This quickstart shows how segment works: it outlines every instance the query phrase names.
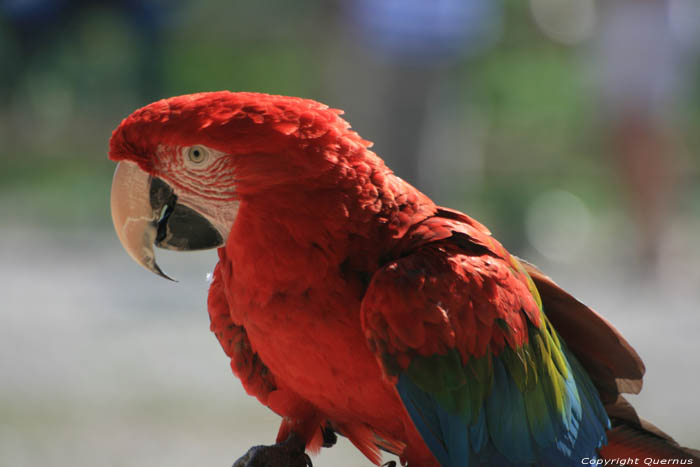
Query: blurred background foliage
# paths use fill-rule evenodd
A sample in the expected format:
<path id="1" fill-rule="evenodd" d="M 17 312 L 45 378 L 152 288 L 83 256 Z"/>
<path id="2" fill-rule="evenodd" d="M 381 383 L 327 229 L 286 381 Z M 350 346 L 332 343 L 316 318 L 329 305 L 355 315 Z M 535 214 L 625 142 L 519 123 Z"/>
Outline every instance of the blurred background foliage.
<path id="1" fill-rule="evenodd" d="M 556 273 L 614 320 L 641 350 L 651 372 L 643 412 L 689 444 L 697 441 L 697 403 L 688 410 L 698 364 L 677 355 L 697 355 L 696 333 L 700 324 L 691 312 L 700 301 L 700 250 L 700 189 L 698 165 L 700 142 L 700 7 L 696 0 L 435 0 L 444 29 L 413 31 L 435 15 L 417 0 L 314 0 L 241 2 L 166 0 L 0 0 L 0 246 L 4 312 L 0 317 L 0 358 L 7 384 L 0 391 L 0 452 L 8 453 L 7 465 L 31 465 L 37 442 L 57 465 L 79 465 L 64 446 L 80 446 L 86 436 L 112 459 L 106 463 L 99 453 L 87 465 L 194 465 L 186 459 L 231 458 L 246 446 L 268 440 L 239 422 L 221 420 L 226 407 L 240 408 L 227 391 L 211 392 L 216 385 L 237 386 L 213 338 L 205 332 L 204 290 L 174 289 L 135 271 L 110 230 L 109 190 L 114 164 L 106 159 L 110 133 L 131 111 L 156 99 L 193 92 L 229 89 L 293 95 L 316 99 L 346 111 L 347 120 L 398 173 L 444 205 L 464 210 L 487 225 L 508 248 Z M 241 411 L 266 420 L 273 434 L 276 419 L 238 392 L 251 405 Z M 179 269 L 185 280 L 211 268 L 213 258 Z M 675 341 L 660 351 L 652 337 L 655 331 Z M 48 428 L 73 426 L 51 444 Z M 664 23 L 632 40 L 655 17 Z M 62 334 L 36 331 L 43 319 Z M 172 447 L 172 439 L 181 439 L 191 458 Z M 120 461 L 122 445 L 141 454 Z M 108 344 L 99 361 L 89 353 Z M 659 308 L 677 318 L 660 321 Z M 177 384 L 164 384 L 175 371 Z M 43 349 L 55 352 L 47 364 Z M 240 440 L 235 449 L 226 433 Z M 168 312 L 161 319 L 148 311 Z M 637 16 L 639 25 L 623 21 Z"/>
<path id="2" fill-rule="evenodd" d="M 0 163 L 1 206 L 3 219 L 52 225 L 108 227 L 107 190 L 112 166 L 105 158 L 110 131 L 133 109 L 159 98 L 206 90 L 243 90 L 305 96 L 342 108 L 366 90 L 341 83 L 362 75 L 367 60 L 352 62 L 341 71 L 345 78 L 337 79 L 336 63 L 347 61 L 347 3 L 315 0 L 249 2 L 77 2 L 5 1 L 0 23 L 0 58 L 3 68 L 0 84 L 0 138 L 4 141 Z M 554 189 L 572 193 L 590 216 L 626 216 L 628 202 L 606 140 L 598 93 L 590 70 L 597 65 L 590 57 L 596 24 L 589 10 L 540 0 L 530 2 L 504 1 L 492 42 L 452 60 L 446 73 L 454 74 L 448 95 L 462 120 L 429 151 L 451 146 L 451 157 L 476 162 L 446 166 L 461 169 L 433 172 L 425 184 L 397 171 L 446 205 L 464 209 L 490 226 L 506 244 L 519 251 L 529 251 L 526 228 L 528 208 L 538 195 Z M 677 66 L 683 85 L 675 87 L 669 123 L 677 143 L 673 170 L 680 173 L 670 210 L 691 216 L 700 213 L 697 160 L 700 89 L 694 54 Z M 369 127 L 349 109 L 345 116 L 366 139 L 381 141 L 381 126 Z M 478 127 L 477 141 L 460 149 L 461 141 L 448 140 Z M 387 106 L 380 98 L 366 104 L 377 108 Z M 421 156 L 432 164 L 430 152 Z M 383 145 L 374 147 L 383 156 Z"/>
<path id="3" fill-rule="evenodd" d="M 5 2 L 5 17 L 0 17 L 0 59 L 3 63 L 0 112 L 0 138 L 4 141 L 0 172 L 3 218 L 52 224 L 108 226 L 107 189 L 112 166 L 105 158 L 110 131 L 135 108 L 161 97 L 206 90 L 246 90 L 302 96 L 321 100 L 336 108 L 353 99 L 334 83 L 328 69 L 346 58 L 337 33 L 346 6 L 340 3 L 307 0 L 296 2 L 143 2 L 56 2 L 66 11 L 42 13 L 40 20 L 13 4 L 42 2 Z M 590 60 L 585 59 L 593 32 L 571 45 L 550 36 L 533 19 L 533 7 L 526 2 L 505 1 L 495 42 L 464 60 L 454 60 L 460 80 L 452 89 L 452 99 L 469 110 L 472 124 L 480 127 L 479 162 L 468 174 L 453 171 L 433 182 L 448 188 L 439 191 L 440 202 L 463 209 L 484 220 L 513 248 L 527 248 L 523 225 L 528 206 L 538 194 L 555 188 L 573 192 L 593 213 L 625 209 L 625 202 L 603 134 L 598 97 L 590 78 Z M 696 215 L 700 210 L 697 187 L 697 158 L 700 94 L 696 63 L 683 63 L 684 86 L 678 89 L 671 119 L 684 159 L 677 208 Z M 379 138 L 348 112 L 345 117 L 369 140 Z M 360 65 L 349 72 L 363 74 Z M 475 157 L 465 149 L 463 159 Z M 381 145 L 374 148 L 382 156 Z"/>

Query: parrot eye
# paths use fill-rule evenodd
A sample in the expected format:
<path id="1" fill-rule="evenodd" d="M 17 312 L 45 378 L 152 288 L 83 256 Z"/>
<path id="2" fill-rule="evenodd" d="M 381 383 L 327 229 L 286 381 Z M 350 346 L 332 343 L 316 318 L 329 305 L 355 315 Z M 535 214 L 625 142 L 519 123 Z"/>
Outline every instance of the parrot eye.
<path id="1" fill-rule="evenodd" d="M 209 156 L 209 152 L 207 148 L 202 146 L 198 145 L 188 148 L 187 153 L 187 160 L 192 163 L 197 165 L 201 164 L 207 160 Z"/>

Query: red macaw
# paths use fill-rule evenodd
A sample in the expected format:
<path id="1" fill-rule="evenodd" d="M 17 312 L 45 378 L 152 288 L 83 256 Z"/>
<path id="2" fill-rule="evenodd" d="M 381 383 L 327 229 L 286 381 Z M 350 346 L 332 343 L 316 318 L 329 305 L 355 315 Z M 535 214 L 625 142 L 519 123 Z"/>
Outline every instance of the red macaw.
<path id="1" fill-rule="evenodd" d="M 247 392 L 283 417 L 276 445 L 254 448 L 235 465 L 307 465 L 307 454 L 333 443 L 336 433 L 345 436 L 375 464 L 381 463 L 380 449 L 393 453 L 410 466 L 564 466 L 620 457 L 694 459 L 699 452 L 679 447 L 671 438 L 640 418 L 620 394 L 639 392 L 645 367 L 636 352 L 610 323 L 567 293 L 535 267 L 509 254 L 484 226 L 462 213 L 441 207 L 394 174 L 335 110 L 312 100 L 252 93 L 213 92 L 181 96 L 155 102 L 130 114 L 111 135 L 109 157 L 118 163 L 113 182 L 111 203 L 114 225 L 125 250 L 142 266 L 164 277 L 154 258 L 153 245 L 178 251 L 218 247 L 218 258 L 207 304 L 213 330 Z"/>

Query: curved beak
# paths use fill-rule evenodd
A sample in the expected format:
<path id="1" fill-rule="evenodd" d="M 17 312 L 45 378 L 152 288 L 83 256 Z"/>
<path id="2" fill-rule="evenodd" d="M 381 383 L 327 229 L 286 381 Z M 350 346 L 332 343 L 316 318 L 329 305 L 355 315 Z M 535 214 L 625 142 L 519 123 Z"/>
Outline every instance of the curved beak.
<path id="1" fill-rule="evenodd" d="M 143 171 L 134 163 L 123 161 L 118 164 L 113 179 L 111 193 L 111 208 L 112 218 L 117 235 L 122 245 L 129 255 L 139 264 L 150 271 L 166 279 L 173 280 L 162 271 L 155 261 L 154 245 L 162 248 L 181 251 L 206 249 L 218 247 L 224 244 L 223 236 L 206 218 L 191 208 L 178 202 L 177 196 L 169 185 L 159 178 L 153 177 Z"/>
<path id="2" fill-rule="evenodd" d="M 153 248 L 157 234 L 158 222 L 163 206 L 153 206 L 150 200 L 150 189 L 152 178 L 135 164 L 128 162 L 119 162 L 114 174 L 111 191 L 111 211 L 113 223 L 118 237 L 122 245 L 127 252 L 137 263 L 154 273 L 167 279 L 173 280 L 162 271 L 156 262 Z"/>

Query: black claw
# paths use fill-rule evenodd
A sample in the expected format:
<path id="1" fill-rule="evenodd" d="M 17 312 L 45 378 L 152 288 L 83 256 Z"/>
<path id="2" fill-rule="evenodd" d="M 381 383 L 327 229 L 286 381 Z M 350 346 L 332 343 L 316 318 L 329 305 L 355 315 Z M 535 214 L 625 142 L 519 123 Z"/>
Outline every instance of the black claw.
<path id="1" fill-rule="evenodd" d="M 396 462 L 394 461 L 389 461 L 387 462 L 380 467 L 396 467 Z"/>
<path id="2" fill-rule="evenodd" d="M 337 441 L 337 436 L 333 429 L 328 425 L 322 428 L 323 440 L 323 447 L 331 447 L 335 445 Z"/>
<path id="3" fill-rule="evenodd" d="M 257 446 L 253 447 L 243 456 L 234 463 L 232 467 L 313 467 L 311 460 L 305 452 L 305 444 L 293 433 L 288 439 L 281 443 L 269 446 Z"/>

